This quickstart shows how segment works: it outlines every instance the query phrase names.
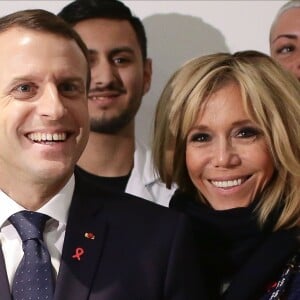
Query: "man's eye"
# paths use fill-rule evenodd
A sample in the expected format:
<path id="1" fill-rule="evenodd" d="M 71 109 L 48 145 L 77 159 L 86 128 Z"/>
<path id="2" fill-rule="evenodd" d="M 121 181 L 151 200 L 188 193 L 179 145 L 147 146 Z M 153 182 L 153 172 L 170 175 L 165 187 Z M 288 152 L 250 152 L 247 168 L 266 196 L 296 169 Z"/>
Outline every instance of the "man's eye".
<path id="1" fill-rule="evenodd" d="M 62 83 L 60 86 L 60 90 L 65 91 L 76 91 L 77 89 L 77 88 L 74 84 L 68 83 Z"/>
<path id="2" fill-rule="evenodd" d="M 28 84 L 23 84 L 19 86 L 15 89 L 20 92 L 24 92 L 27 93 L 32 91 L 32 86 Z"/>
<path id="3" fill-rule="evenodd" d="M 118 65 L 123 64 L 129 63 L 131 61 L 127 58 L 121 57 L 117 57 L 113 59 L 114 63 Z"/>
<path id="4" fill-rule="evenodd" d="M 38 88 L 34 84 L 28 83 L 24 84 L 20 84 L 13 88 L 11 92 L 11 95 L 16 99 L 21 99 L 19 100 L 28 99 L 34 97 L 37 93 Z"/>
<path id="5" fill-rule="evenodd" d="M 76 95 L 84 93 L 84 88 L 80 83 L 64 82 L 65 83 L 61 83 L 58 88 L 61 94 L 67 96 L 76 96 Z"/>

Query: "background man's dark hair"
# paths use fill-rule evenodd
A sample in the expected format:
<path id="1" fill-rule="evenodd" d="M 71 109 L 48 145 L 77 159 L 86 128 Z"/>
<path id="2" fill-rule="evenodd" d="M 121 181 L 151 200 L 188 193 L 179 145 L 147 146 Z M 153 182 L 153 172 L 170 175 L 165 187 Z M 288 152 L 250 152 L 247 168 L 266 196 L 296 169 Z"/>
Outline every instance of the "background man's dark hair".
<path id="1" fill-rule="evenodd" d="M 143 60 L 146 60 L 147 56 L 147 41 L 144 27 L 140 19 L 132 15 L 130 9 L 123 3 L 117 0 L 75 0 L 61 10 L 58 15 L 73 26 L 77 23 L 84 20 L 94 18 L 100 18 L 122 20 L 126 20 L 130 23 L 134 30 L 136 34 L 138 42 L 140 46 Z"/>

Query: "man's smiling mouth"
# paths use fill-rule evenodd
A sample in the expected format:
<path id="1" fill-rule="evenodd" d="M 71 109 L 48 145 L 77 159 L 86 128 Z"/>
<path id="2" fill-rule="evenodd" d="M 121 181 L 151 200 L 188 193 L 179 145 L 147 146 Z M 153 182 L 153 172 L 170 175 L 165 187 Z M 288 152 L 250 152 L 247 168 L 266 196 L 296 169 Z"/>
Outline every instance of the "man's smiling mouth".
<path id="1" fill-rule="evenodd" d="M 66 132 L 52 133 L 40 132 L 37 132 L 33 133 L 29 133 L 27 136 L 27 138 L 36 143 L 45 142 L 62 142 L 66 140 L 68 135 Z"/>

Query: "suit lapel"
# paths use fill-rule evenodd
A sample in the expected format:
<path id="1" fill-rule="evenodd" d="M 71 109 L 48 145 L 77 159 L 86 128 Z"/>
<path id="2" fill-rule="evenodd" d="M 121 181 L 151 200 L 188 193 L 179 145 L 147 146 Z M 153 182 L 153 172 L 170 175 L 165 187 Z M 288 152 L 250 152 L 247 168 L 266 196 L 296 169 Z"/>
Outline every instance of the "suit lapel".
<path id="1" fill-rule="evenodd" d="M 105 241 L 105 237 L 107 229 L 107 225 L 101 212 L 102 205 L 100 203 L 99 197 L 94 197 L 89 189 L 88 185 L 81 184 L 77 180 L 69 215 L 62 255 L 61 263 L 57 279 L 54 300 L 81 300 L 88 299 L 90 294 L 90 290 L 92 286 L 96 271 L 98 270 L 102 251 Z"/>
<path id="2" fill-rule="evenodd" d="M 0 248 L 0 296 L 1 300 L 11 300 L 10 288 L 9 285 L 7 275 L 5 264 L 3 254 L 1 247 Z"/>

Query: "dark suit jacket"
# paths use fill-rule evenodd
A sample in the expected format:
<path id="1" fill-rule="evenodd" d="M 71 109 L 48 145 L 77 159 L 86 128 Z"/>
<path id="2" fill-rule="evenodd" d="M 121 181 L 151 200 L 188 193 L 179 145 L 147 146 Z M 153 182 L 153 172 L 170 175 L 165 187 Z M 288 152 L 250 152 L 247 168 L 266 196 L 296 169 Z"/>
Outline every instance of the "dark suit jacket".
<path id="1" fill-rule="evenodd" d="M 125 193 L 117 193 L 107 190 L 99 190 L 91 183 L 76 177 L 75 191 L 70 209 L 62 255 L 61 263 L 57 279 L 54 300 L 157 300 L 161 299 L 178 300 L 206 299 L 202 294 L 200 267 L 196 259 L 196 255 L 190 230 L 185 217 L 178 213 Z M 11 300 L 2 253 L 0 257 L 0 300 Z"/>

